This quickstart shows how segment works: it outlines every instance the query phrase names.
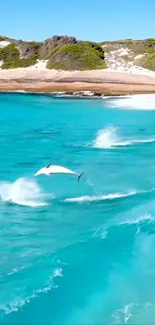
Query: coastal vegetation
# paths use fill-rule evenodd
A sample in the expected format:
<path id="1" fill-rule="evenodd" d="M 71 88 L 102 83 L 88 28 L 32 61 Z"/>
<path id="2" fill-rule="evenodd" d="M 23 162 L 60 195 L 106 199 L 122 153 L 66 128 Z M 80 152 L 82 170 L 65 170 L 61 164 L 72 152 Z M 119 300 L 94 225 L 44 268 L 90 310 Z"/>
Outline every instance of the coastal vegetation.
<path id="1" fill-rule="evenodd" d="M 107 67 L 105 63 L 104 56 L 104 51 L 102 47 L 98 44 L 94 42 L 87 42 L 77 41 L 75 37 L 59 36 L 55 36 L 46 40 L 43 42 L 27 42 L 20 40 L 15 40 L 11 39 L 1 36 L 0 41 L 4 40 L 10 42 L 7 46 L 0 48 L 0 59 L 2 62 L 1 69 L 12 69 L 20 67 L 28 67 L 36 64 L 38 60 L 48 60 L 47 68 L 50 69 L 77 70 L 82 70 L 103 69 Z"/>
<path id="2" fill-rule="evenodd" d="M 148 38 L 150 39 L 140 40 L 131 40 L 133 39 L 115 41 L 107 42 L 103 42 L 99 44 L 103 47 L 104 51 L 109 54 L 110 52 L 115 51 L 120 49 L 124 49 L 130 52 L 129 53 L 129 54 L 124 56 L 124 60 L 129 62 L 133 61 L 134 65 L 142 67 L 150 70 L 155 71 L 155 38 Z"/>
<path id="3" fill-rule="evenodd" d="M 104 52 L 102 48 L 100 48 L 97 44 L 95 45 L 90 43 L 82 42 L 84 43 L 74 44 L 70 44 L 64 45 L 58 48 L 53 52 L 51 57 L 47 66 L 47 68 L 52 69 L 74 70 L 86 70 L 99 69 L 103 69 L 107 67 L 104 60 Z"/>
<path id="4" fill-rule="evenodd" d="M 109 55 L 115 51 L 123 49 L 126 51 L 121 57 L 126 62 L 132 62 L 134 65 L 155 71 L 155 39 L 153 38 L 142 40 L 132 40 L 132 39 L 113 41 L 106 41 L 101 43 L 97 43 L 89 41 L 78 41 L 75 37 L 61 36 L 54 36 L 42 42 L 38 42 L 32 41 L 28 42 L 21 40 L 16 40 L 0 35 L 0 42 L 5 43 L 6 41 L 6 46 L 0 43 L 0 53 L 1 69 L 12 69 L 20 67 L 28 67 L 36 64 L 38 60 L 47 60 L 47 68 L 50 69 L 73 70 L 84 70 L 103 69 L 107 68 L 107 61 L 105 60 L 106 54 Z M 116 54 L 114 58 L 117 58 Z"/>
<path id="5" fill-rule="evenodd" d="M 33 54 L 30 56 L 22 57 L 21 58 L 19 49 L 12 43 L 11 43 L 5 47 L 1 48 L 0 49 L 0 60 L 4 61 L 1 67 L 3 69 L 12 69 L 20 67 L 27 67 L 33 65 L 37 62 L 38 55 L 37 48 L 35 45 L 31 44 L 26 48 L 30 50 L 29 51 L 33 48 Z"/>

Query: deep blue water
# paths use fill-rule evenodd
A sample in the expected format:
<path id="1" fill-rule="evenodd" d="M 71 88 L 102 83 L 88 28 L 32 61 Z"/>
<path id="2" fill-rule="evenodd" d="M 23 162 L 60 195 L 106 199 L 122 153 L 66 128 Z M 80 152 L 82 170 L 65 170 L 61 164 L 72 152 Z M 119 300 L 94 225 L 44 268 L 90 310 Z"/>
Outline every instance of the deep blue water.
<path id="1" fill-rule="evenodd" d="M 0 324 L 58 324 L 145 324 L 154 324 L 155 314 L 155 181 L 155 110 L 155 100 L 153 96 L 127 98 L 121 99 L 73 99 L 53 98 L 48 96 L 25 94 L 0 94 L 0 241 Z M 64 175 L 43 176 L 33 177 L 37 170 L 50 163 L 64 166 L 84 174 L 78 184 L 76 176 Z"/>

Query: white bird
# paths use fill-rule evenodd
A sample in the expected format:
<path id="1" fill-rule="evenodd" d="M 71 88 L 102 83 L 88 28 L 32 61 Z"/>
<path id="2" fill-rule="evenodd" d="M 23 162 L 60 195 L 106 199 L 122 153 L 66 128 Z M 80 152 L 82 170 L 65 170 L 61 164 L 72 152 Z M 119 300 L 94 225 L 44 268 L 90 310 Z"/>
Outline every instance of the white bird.
<path id="1" fill-rule="evenodd" d="M 43 174 L 44 174 L 48 176 L 50 176 L 52 174 L 72 174 L 77 176 L 78 177 L 78 181 L 79 183 L 81 176 L 85 173 L 83 172 L 79 175 L 73 171 L 62 166 L 58 166 L 49 164 L 48 166 L 44 167 L 37 171 L 37 173 L 33 176 L 37 176 Z"/>

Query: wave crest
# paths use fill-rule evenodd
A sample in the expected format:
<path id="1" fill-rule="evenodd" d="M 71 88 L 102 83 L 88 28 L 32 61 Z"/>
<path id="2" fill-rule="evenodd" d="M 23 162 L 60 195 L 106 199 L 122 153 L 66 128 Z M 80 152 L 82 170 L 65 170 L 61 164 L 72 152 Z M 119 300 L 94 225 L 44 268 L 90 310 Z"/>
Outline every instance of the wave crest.
<path id="1" fill-rule="evenodd" d="M 87 202 L 99 201 L 106 200 L 111 200 L 121 198 L 128 197 L 134 195 L 139 192 L 133 191 L 130 192 L 125 194 L 121 193 L 117 193 L 105 195 L 93 196 L 84 196 L 72 198 L 67 198 L 66 197 L 65 202 L 80 202 L 78 203 Z"/>
<path id="2" fill-rule="evenodd" d="M 7 182 L 1 182 L 0 185 L 0 198 L 2 202 L 9 202 L 21 205 L 33 207 L 45 206 L 47 204 L 44 200 L 45 195 L 44 195 L 36 182 L 28 180 L 25 178 L 20 178 L 15 181 L 16 182 L 11 183 Z"/>

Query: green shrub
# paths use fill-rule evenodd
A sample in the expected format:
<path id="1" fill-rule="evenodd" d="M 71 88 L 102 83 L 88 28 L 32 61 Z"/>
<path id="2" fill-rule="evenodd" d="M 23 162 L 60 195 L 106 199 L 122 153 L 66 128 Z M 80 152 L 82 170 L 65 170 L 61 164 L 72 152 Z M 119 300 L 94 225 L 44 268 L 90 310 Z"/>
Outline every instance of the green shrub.
<path id="1" fill-rule="evenodd" d="M 15 44 L 10 44 L 3 48 L 0 48 L 0 60 L 3 60 L 3 63 L 1 67 L 3 69 L 13 69 L 21 67 L 28 67 L 35 64 L 37 62 L 38 54 L 37 50 L 38 48 L 38 44 L 35 43 L 37 42 L 31 42 L 31 46 L 35 48 L 36 48 L 36 53 L 35 50 L 33 56 L 26 58 L 20 58 L 20 53 L 18 49 L 16 48 Z"/>
<path id="2" fill-rule="evenodd" d="M 56 50 L 52 55 L 50 61 L 47 66 L 47 68 L 52 69 L 74 70 L 83 70 L 102 69 L 106 68 L 106 65 L 104 59 L 104 52 L 102 48 L 95 43 L 89 42 L 83 42 L 83 43 L 64 45 L 63 45 Z"/>
<path id="3" fill-rule="evenodd" d="M 138 65 L 142 67 L 150 70 L 155 71 L 155 52 L 151 54 L 147 54 L 144 58 L 143 56 L 137 63 L 136 61 L 136 65 Z"/>
<path id="4" fill-rule="evenodd" d="M 6 59 L 3 63 L 1 67 L 3 69 L 13 69 L 22 67 L 25 68 L 23 67 L 28 67 L 34 65 L 37 61 L 37 59 L 35 58 L 27 58 L 19 59 L 21 58 L 16 58 L 14 59 Z"/>
<path id="5" fill-rule="evenodd" d="M 4 60 L 14 58 L 18 58 L 20 54 L 18 50 L 15 46 L 14 44 L 10 44 L 5 47 L 3 48 L 0 48 L 0 60 Z"/>
<path id="6" fill-rule="evenodd" d="M 3 69 L 12 69 L 20 67 L 20 59 L 16 58 L 18 59 L 6 59 L 3 63 L 1 67 Z"/>
<path id="7" fill-rule="evenodd" d="M 33 54 L 33 57 L 39 58 L 40 51 L 41 45 L 39 42 L 31 41 L 33 42 L 28 42 L 29 51 Z"/>

